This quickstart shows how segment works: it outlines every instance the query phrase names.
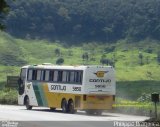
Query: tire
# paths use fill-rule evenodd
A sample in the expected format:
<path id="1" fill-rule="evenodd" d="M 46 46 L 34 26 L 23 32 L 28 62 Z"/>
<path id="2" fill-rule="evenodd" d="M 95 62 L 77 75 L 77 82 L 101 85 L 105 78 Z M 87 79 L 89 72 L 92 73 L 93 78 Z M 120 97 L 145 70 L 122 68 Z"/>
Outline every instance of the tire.
<path id="1" fill-rule="evenodd" d="M 74 108 L 74 102 L 72 100 L 68 102 L 68 112 L 72 114 L 76 113 L 76 110 Z"/>
<path id="2" fill-rule="evenodd" d="M 61 106 L 62 110 L 63 113 L 67 113 L 68 112 L 67 105 L 67 101 L 66 100 L 62 100 Z"/>
<path id="3" fill-rule="evenodd" d="M 101 115 L 102 115 L 103 110 L 98 110 L 97 109 L 96 114 L 100 116 Z"/>
<path id="4" fill-rule="evenodd" d="M 51 112 L 52 111 L 55 111 L 56 109 L 57 108 L 50 107 Z"/>
<path id="5" fill-rule="evenodd" d="M 93 110 L 89 109 L 91 110 L 86 110 L 86 114 L 89 115 L 93 115 L 97 112 L 94 110 Z"/>
<path id="6" fill-rule="evenodd" d="M 30 106 L 30 101 L 28 97 L 26 97 L 25 101 L 25 105 L 27 110 L 31 110 L 32 108 L 31 104 Z"/>

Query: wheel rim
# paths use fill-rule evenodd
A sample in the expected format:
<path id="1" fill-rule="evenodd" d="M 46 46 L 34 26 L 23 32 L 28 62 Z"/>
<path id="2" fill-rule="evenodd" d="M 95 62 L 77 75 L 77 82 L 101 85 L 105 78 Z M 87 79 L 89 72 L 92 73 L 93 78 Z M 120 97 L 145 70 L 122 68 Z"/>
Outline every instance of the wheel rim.
<path id="1" fill-rule="evenodd" d="M 67 106 L 66 101 L 62 101 L 62 110 L 65 114 L 67 111 L 67 110 L 66 106 L 66 104 Z"/>
<path id="2" fill-rule="evenodd" d="M 32 108 L 32 106 L 30 106 L 30 102 L 28 97 L 26 100 L 26 106 L 27 110 L 31 110 Z"/>
<path id="3" fill-rule="evenodd" d="M 26 106 L 28 109 L 29 105 L 29 98 L 27 98 L 26 101 Z"/>
<path id="4" fill-rule="evenodd" d="M 70 113 L 74 113 L 75 111 L 73 102 L 72 100 L 69 104 L 69 111 Z"/>

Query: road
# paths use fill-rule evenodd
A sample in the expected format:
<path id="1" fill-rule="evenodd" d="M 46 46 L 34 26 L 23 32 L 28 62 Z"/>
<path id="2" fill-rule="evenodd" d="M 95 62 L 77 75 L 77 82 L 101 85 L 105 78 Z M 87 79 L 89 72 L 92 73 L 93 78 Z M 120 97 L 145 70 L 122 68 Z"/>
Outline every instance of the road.
<path id="1" fill-rule="evenodd" d="M 75 125 L 76 123 L 76 127 L 77 127 L 77 124 L 84 124 L 80 126 L 88 127 L 92 127 L 103 126 L 108 127 L 105 125 L 109 125 L 111 121 L 143 121 L 149 118 L 144 116 L 139 116 L 127 115 L 115 113 L 103 113 L 102 116 L 90 116 L 86 115 L 84 111 L 79 111 L 75 114 L 66 114 L 61 112 L 61 110 L 51 111 L 47 108 L 39 107 L 35 107 L 31 110 L 26 110 L 25 106 L 18 106 L 0 105 L 0 121 L 2 121 L 2 125 L 4 121 L 18 121 L 19 123 L 19 125 L 22 123 L 24 124 L 20 126 L 16 126 L 14 127 L 22 127 L 26 125 L 26 127 L 34 126 L 35 127 L 44 127 L 42 126 L 49 127 L 53 127 L 53 121 L 55 126 L 58 127 L 62 127 L 60 126 L 70 127 Z M 101 124 L 100 126 L 97 124 Z"/>

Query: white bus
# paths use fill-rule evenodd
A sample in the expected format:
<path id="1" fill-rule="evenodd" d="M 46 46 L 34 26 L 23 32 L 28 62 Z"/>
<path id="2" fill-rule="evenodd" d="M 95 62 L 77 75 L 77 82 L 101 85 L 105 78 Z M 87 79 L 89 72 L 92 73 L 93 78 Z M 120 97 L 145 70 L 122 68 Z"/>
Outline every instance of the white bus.
<path id="1" fill-rule="evenodd" d="M 115 100 L 115 79 L 114 68 L 110 66 L 100 66 L 96 65 L 82 66 L 60 66 L 49 64 L 44 64 L 40 65 L 33 65 L 23 66 L 21 69 L 19 84 L 19 88 L 18 103 L 20 105 L 25 105 L 28 110 L 32 109 L 33 106 L 41 106 L 48 107 L 52 110 L 55 110 L 57 108 L 61 108 L 63 112 L 68 113 L 74 113 L 78 110 L 85 110 L 89 114 L 96 114 L 100 115 L 103 110 L 112 109 L 112 106 Z"/>

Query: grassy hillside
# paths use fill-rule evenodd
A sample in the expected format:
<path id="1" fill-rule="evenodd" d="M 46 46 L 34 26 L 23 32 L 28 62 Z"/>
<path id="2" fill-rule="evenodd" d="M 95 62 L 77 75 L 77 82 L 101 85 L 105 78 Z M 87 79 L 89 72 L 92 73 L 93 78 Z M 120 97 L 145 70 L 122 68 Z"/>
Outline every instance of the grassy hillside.
<path id="1" fill-rule="evenodd" d="M 27 40 L 15 39 L 5 33 L 0 32 L 0 48 L 1 46 L 0 55 L 0 81 L 3 81 L 5 75 L 13 75 L 17 74 L 20 67 L 26 64 L 37 64 L 49 62 L 55 64 L 57 59 L 61 57 L 64 58 L 64 64 L 70 65 L 93 64 L 101 64 L 100 61 L 101 57 L 115 61 L 116 76 L 118 81 L 124 81 L 147 80 L 160 80 L 159 74 L 160 72 L 160 66 L 157 61 L 157 53 L 160 48 L 160 43 L 155 41 L 150 42 L 148 39 L 142 42 L 136 43 L 130 43 L 125 40 L 123 40 L 113 44 L 104 44 L 90 43 L 77 46 L 72 46 L 65 44 L 61 45 L 56 42 L 50 42 L 43 40 Z M 82 55 L 87 52 L 90 58 L 87 60 L 83 60 Z M 139 53 L 143 54 L 142 62 L 142 66 L 140 63 Z M 54 50 L 59 49 L 60 53 L 58 56 Z"/>
<path id="2" fill-rule="evenodd" d="M 152 40 L 147 40 L 140 42 L 131 43 L 127 40 L 122 40 L 116 43 L 109 44 L 87 43 L 82 44 L 84 45 L 73 46 L 65 44 L 59 44 L 57 40 L 57 42 L 49 42 L 45 40 L 26 40 L 16 39 L 5 33 L 0 32 L 0 48 L 1 46 L 0 54 L 0 82 L 6 82 L 6 75 L 18 75 L 21 66 L 28 64 L 55 63 L 58 58 L 64 58 L 64 64 L 70 65 L 93 64 L 101 64 L 100 61 L 101 58 L 110 60 L 115 62 L 116 80 L 120 82 L 119 84 L 123 84 L 128 85 L 133 84 L 137 84 L 137 82 L 133 82 L 138 80 L 138 84 L 146 85 L 144 84 L 149 81 L 151 82 L 148 85 L 152 85 L 152 83 L 160 81 L 160 66 L 157 61 L 157 53 L 160 48 L 160 43 Z M 83 60 L 81 55 L 87 53 L 89 57 L 88 60 Z M 139 57 L 140 52 L 143 56 L 142 61 Z M 61 52 L 57 54 L 56 52 L 57 48 Z M 116 87 L 120 89 L 122 87 Z M 150 89 L 149 86 L 146 88 Z M 128 81 L 129 83 L 124 82 Z"/>

